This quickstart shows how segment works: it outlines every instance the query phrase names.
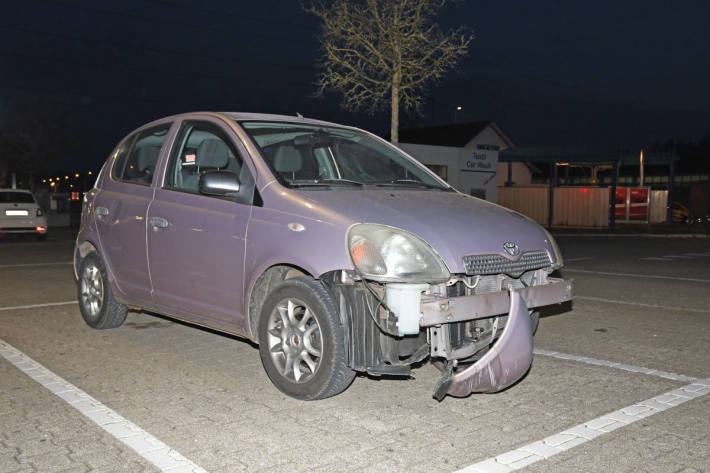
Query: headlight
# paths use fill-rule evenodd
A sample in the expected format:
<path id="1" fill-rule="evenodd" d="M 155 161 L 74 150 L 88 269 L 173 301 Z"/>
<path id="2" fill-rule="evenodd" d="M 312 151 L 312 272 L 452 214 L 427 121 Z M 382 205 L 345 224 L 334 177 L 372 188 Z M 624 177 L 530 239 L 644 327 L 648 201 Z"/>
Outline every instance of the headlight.
<path id="1" fill-rule="evenodd" d="M 450 279 L 450 273 L 444 262 L 428 244 L 418 237 L 403 230 L 383 225 L 373 224 L 357 224 L 350 228 L 347 238 L 350 256 L 357 270 L 366 278 L 384 282 L 442 282 Z"/>
<path id="2" fill-rule="evenodd" d="M 555 240 L 552 236 L 547 230 L 543 228 L 545 232 L 547 241 L 549 242 L 553 249 L 555 255 L 556 263 L 551 267 L 554 269 L 559 269 L 564 265 L 564 261 L 559 247 Z"/>

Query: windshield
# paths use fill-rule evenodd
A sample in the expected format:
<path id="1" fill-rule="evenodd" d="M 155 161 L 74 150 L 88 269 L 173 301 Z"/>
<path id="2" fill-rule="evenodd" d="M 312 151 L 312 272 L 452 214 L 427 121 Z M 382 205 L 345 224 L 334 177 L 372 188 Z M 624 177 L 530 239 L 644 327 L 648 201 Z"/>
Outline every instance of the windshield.
<path id="1" fill-rule="evenodd" d="M 260 149 L 263 157 L 282 184 L 291 187 L 355 187 L 374 186 L 448 190 L 446 186 L 397 150 L 362 132 L 340 128 L 281 122 L 244 121 L 240 123 Z"/>

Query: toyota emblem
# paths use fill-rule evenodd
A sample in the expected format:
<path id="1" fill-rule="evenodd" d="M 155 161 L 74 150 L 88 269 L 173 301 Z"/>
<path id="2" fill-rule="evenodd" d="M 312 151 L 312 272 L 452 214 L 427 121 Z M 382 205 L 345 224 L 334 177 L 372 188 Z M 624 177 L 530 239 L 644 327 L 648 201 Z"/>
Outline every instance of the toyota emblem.
<path id="1" fill-rule="evenodd" d="M 512 242 L 505 242 L 503 245 L 504 250 L 511 256 L 518 256 L 520 252 L 518 245 Z"/>

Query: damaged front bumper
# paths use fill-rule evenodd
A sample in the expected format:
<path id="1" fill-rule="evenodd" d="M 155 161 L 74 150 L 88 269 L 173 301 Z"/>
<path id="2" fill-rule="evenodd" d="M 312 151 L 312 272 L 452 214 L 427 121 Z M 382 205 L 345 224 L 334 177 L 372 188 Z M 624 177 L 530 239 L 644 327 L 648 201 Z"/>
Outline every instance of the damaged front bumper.
<path id="1" fill-rule="evenodd" d="M 455 362 L 451 361 L 447 363 L 434 395 L 438 400 L 447 394 L 459 397 L 475 392 L 491 393 L 503 390 L 516 382 L 529 370 L 532 360 L 533 343 L 529 309 L 568 301 L 572 299 L 573 281 L 554 278 L 550 278 L 546 284 L 504 291 L 456 297 L 440 297 L 425 295 L 422 299 L 420 325 L 429 328 L 433 338 L 438 334 L 436 328 L 446 324 L 461 322 L 507 314 L 508 320 L 502 333 L 493 346 L 471 366 L 454 372 L 452 368 Z M 432 353 L 439 349 L 436 340 L 432 340 Z"/>

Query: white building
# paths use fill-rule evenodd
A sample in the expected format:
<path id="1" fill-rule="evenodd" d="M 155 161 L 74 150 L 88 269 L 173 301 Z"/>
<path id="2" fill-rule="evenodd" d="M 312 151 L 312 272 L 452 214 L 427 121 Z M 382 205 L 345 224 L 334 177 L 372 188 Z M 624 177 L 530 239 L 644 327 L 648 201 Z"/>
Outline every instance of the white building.
<path id="1" fill-rule="evenodd" d="M 495 202 L 497 198 L 497 187 L 505 185 L 509 177 L 509 163 L 498 163 L 498 152 L 516 146 L 509 136 L 493 121 L 481 121 L 432 127 L 426 127 L 400 131 L 400 147 L 431 169 L 460 191 Z M 510 163 L 510 181 L 518 185 L 529 185 L 531 181 L 531 172 L 525 163 Z"/>

